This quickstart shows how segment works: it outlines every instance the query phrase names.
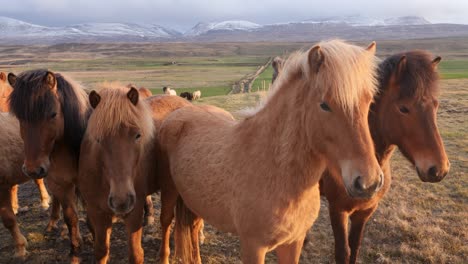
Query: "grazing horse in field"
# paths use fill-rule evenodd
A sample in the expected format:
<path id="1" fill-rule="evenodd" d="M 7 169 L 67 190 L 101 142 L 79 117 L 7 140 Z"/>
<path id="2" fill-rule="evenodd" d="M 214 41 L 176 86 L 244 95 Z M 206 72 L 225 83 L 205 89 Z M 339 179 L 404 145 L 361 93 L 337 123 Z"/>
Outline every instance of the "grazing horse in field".
<path id="1" fill-rule="evenodd" d="M 182 92 L 180 95 L 180 97 L 187 99 L 188 101 L 192 101 L 194 98 L 193 94 L 189 92 Z"/>
<path id="2" fill-rule="evenodd" d="M 175 96 L 177 95 L 176 91 L 168 87 L 163 87 L 163 90 L 164 94 Z"/>
<path id="3" fill-rule="evenodd" d="M 371 133 L 376 149 L 376 156 L 384 172 L 385 178 L 383 187 L 372 199 L 356 199 L 345 195 L 345 187 L 339 175 L 330 171 L 325 173 L 320 183 L 320 190 L 329 202 L 330 216 L 335 239 L 335 258 L 337 263 L 356 263 L 364 231 L 365 225 L 377 208 L 379 202 L 390 187 L 391 179 L 390 160 L 397 146 L 407 159 L 414 165 L 421 180 L 425 182 L 439 182 L 445 177 L 449 170 L 449 162 L 436 123 L 436 116 L 438 105 L 438 79 L 437 66 L 441 59 L 440 57 L 432 58 L 431 54 L 423 51 L 412 51 L 391 56 L 382 62 L 379 67 L 379 92 L 376 96 L 369 112 L 369 124 Z M 348 219 L 351 219 L 351 228 L 348 234 Z"/>
<path id="4" fill-rule="evenodd" d="M 10 73 L 8 77 L 9 82 L 13 88 L 9 101 L 11 111 L 19 121 L 21 137 L 24 143 L 24 162 L 21 170 L 32 179 L 39 179 L 47 176 L 48 187 L 54 197 L 61 205 L 65 222 L 68 228 L 71 245 L 71 262 L 79 262 L 79 254 L 81 242 L 76 205 L 75 183 L 78 172 L 78 160 L 81 141 L 85 130 L 90 108 L 86 99 L 86 93 L 81 87 L 63 76 L 46 70 L 33 70 L 24 72 L 17 76 Z M 51 220 L 48 225 L 47 230 L 54 228 L 59 218 L 59 207 L 54 205 L 55 210 L 51 213 Z"/>
<path id="5" fill-rule="evenodd" d="M 327 167 L 341 173 L 348 193 L 357 198 L 372 197 L 383 185 L 383 174 L 375 157 L 367 119 L 370 104 L 376 90 L 376 78 L 375 42 L 365 49 L 335 40 L 320 43 L 307 51 L 290 57 L 265 104 L 255 113 L 240 122 L 235 122 L 220 109 L 191 106 L 176 110 L 165 119 L 160 130 L 160 145 L 166 156 L 170 175 L 160 175 L 172 179 L 180 198 L 177 203 L 175 235 L 176 243 L 176 259 L 181 259 L 183 263 L 199 263 L 197 230 L 199 226 L 196 221 L 200 217 L 221 230 L 237 234 L 240 238 L 242 263 L 264 263 L 265 253 L 275 249 L 280 263 L 297 263 L 306 233 L 318 215 L 320 201 L 318 182 Z M 174 205 L 165 205 L 162 199 L 162 214 L 169 214 Z M 162 190 L 171 187 L 167 185 Z"/>
<path id="6" fill-rule="evenodd" d="M 144 253 L 141 246 L 142 220 L 145 202 L 145 197 L 157 191 L 163 184 L 159 181 L 157 173 L 157 144 L 153 139 L 155 128 L 160 126 L 161 121 L 167 114 L 176 109 L 190 104 L 182 98 L 170 96 L 154 96 L 142 101 L 138 92 L 135 88 L 121 87 L 117 84 L 109 84 L 98 92 L 92 91 L 89 96 L 90 103 L 94 110 L 90 117 L 87 129 L 82 144 L 79 171 L 78 185 L 87 204 L 87 211 L 94 237 L 94 252 L 97 263 L 107 263 L 109 257 L 110 239 L 112 220 L 112 216 L 122 216 L 125 222 L 128 239 L 130 263 L 142 263 L 144 259 Z"/>
<path id="7" fill-rule="evenodd" d="M 0 112 L 9 112 L 8 98 L 11 92 L 12 92 L 12 88 L 7 80 L 7 74 L 3 72 L 0 72 Z M 50 198 L 42 179 L 36 179 L 35 182 L 40 192 L 41 198 L 41 204 L 42 208 L 46 209 L 50 208 L 49 207 Z M 15 214 L 18 212 L 18 199 L 17 197 L 18 185 L 14 185 L 11 189 L 11 199 L 13 210 Z"/>
<path id="8" fill-rule="evenodd" d="M 194 91 L 192 95 L 193 95 L 193 100 L 197 100 L 201 98 L 201 91 L 199 90 L 195 91 Z"/>

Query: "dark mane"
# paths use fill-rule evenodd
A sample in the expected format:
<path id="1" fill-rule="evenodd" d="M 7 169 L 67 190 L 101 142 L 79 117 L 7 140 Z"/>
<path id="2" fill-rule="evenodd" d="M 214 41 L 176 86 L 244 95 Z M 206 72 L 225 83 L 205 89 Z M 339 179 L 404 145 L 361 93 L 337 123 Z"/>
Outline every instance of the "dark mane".
<path id="1" fill-rule="evenodd" d="M 406 67 L 404 67 L 399 78 L 400 90 L 400 98 L 412 98 L 414 97 L 421 98 L 426 95 L 438 94 L 438 87 L 437 83 L 439 79 L 438 72 L 434 70 L 432 65 L 433 57 L 431 54 L 425 51 L 416 50 L 403 53 L 396 54 L 389 57 L 379 64 L 379 85 L 380 89 L 386 89 L 389 85 L 390 80 L 397 69 L 400 60 L 402 56 L 406 56 Z"/>
<path id="2" fill-rule="evenodd" d="M 48 119 L 55 110 L 58 103 L 60 104 L 63 113 L 64 123 L 64 138 L 67 143 L 76 154 L 79 154 L 80 145 L 85 131 L 90 112 L 90 108 L 87 104 L 87 100 L 78 92 L 80 88 L 76 88 L 60 74 L 55 74 L 57 85 L 58 99 L 45 83 L 44 80 L 46 78 L 48 71 L 44 69 L 23 72 L 18 76 L 12 93 L 9 98 L 10 110 L 18 119 L 33 123 Z"/>

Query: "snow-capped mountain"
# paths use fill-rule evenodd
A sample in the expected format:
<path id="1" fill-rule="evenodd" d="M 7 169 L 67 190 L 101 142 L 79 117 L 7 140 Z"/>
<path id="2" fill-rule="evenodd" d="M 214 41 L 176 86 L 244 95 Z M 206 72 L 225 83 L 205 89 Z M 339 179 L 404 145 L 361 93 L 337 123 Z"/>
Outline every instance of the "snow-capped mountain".
<path id="1" fill-rule="evenodd" d="M 194 36 L 203 34 L 207 33 L 211 31 L 218 31 L 225 30 L 232 31 L 236 30 L 245 31 L 249 31 L 257 29 L 263 26 L 249 21 L 238 20 L 232 21 L 226 21 L 210 23 L 202 23 L 204 22 L 199 23 L 194 27 L 183 35 L 190 36 Z"/>
<path id="2" fill-rule="evenodd" d="M 305 20 L 300 23 L 323 24 L 346 24 L 350 26 L 384 26 L 407 25 L 424 25 L 431 24 L 429 21 L 422 17 L 414 16 L 395 17 L 383 19 L 357 15 L 353 16 L 331 17 L 324 18 L 314 19 Z"/>
<path id="3" fill-rule="evenodd" d="M 0 34 L 3 38 L 10 39 L 22 39 L 28 41 L 44 42 L 85 41 L 113 40 L 118 41 L 145 39 L 165 39 L 177 37 L 182 33 L 154 24 L 117 23 L 88 23 L 59 27 L 49 27 L 37 25 L 6 17 L 0 17 Z"/>
<path id="4" fill-rule="evenodd" d="M 384 20 L 385 25 L 424 25 L 433 24 L 424 18 L 416 16 L 402 16 L 404 17 L 400 17 L 388 18 Z"/>
<path id="5" fill-rule="evenodd" d="M 160 42 L 164 41 L 201 42 L 216 42 L 295 41 L 303 42 L 334 38 L 341 38 L 349 40 L 366 40 L 430 38 L 453 37 L 468 37 L 468 25 L 454 24 L 433 24 L 421 17 L 413 16 L 386 18 L 374 18 L 362 16 L 346 16 L 342 17 L 333 17 L 264 25 L 242 20 L 233 20 L 211 23 L 199 23 L 194 27 L 183 34 L 177 31 L 154 24 L 118 23 L 87 23 L 58 27 L 50 27 L 37 25 L 6 17 L 0 17 L 0 44 L 42 44 L 96 42 Z"/>
<path id="6" fill-rule="evenodd" d="M 180 33 L 174 30 L 165 28 L 158 25 L 150 24 L 119 23 L 86 23 L 84 24 L 79 24 L 65 27 L 67 30 L 72 31 L 78 34 L 96 36 L 128 36 L 151 37 L 170 37 L 180 35 Z"/>

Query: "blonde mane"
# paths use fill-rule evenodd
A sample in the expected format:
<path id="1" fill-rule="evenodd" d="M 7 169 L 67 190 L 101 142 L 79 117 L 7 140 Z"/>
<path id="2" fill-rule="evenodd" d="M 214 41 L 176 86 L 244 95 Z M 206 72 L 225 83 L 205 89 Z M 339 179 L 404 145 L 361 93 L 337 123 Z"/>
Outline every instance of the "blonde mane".
<path id="1" fill-rule="evenodd" d="M 106 136 L 111 136 L 116 134 L 122 126 L 134 127 L 139 129 L 142 137 L 141 143 L 146 144 L 154 135 L 154 125 L 151 110 L 147 103 L 140 98 L 136 106 L 128 99 L 127 95 L 129 88 L 118 83 L 105 83 L 99 86 L 99 94 L 101 98 L 99 103 L 92 113 L 88 123 L 87 134 L 93 138 L 100 139 Z"/>
<path id="2" fill-rule="evenodd" d="M 241 114 L 249 116 L 254 114 L 262 110 L 280 89 L 291 89 L 291 92 L 299 87 L 293 87 L 288 84 L 294 76 L 299 76 L 297 73 L 302 70 L 302 77 L 307 84 L 322 98 L 329 96 L 347 112 L 352 116 L 352 111 L 359 103 L 360 98 L 364 95 L 372 97 L 378 91 L 377 82 L 377 71 L 378 61 L 373 52 L 368 51 L 364 48 L 348 44 L 340 40 L 332 40 L 318 43 L 314 46 L 320 46 L 320 50 L 324 58 L 317 74 L 313 73 L 310 67 L 308 56 L 310 49 L 306 51 L 299 51 L 291 54 L 285 62 L 282 72 L 278 76 L 266 98 L 254 109 L 243 110 Z"/>

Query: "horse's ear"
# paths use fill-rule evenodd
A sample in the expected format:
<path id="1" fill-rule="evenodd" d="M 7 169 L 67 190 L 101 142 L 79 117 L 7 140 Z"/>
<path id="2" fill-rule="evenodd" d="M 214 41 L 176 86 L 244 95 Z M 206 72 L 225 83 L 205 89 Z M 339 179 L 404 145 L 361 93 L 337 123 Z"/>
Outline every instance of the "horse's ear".
<path id="1" fill-rule="evenodd" d="M 57 87 L 56 86 L 57 82 L 56 79 L 55 74 L 49 71 L 48 71 L 44 79 L 45 83 L 47 84 L 50 89 L 55 91 Z"/>
<path id="2" fill-rule="evenodd" d="M 16 84 L 17 76 L 13 73 L 9 73 L 7 79 L 8 77 L 8 81 L 10 85 L 10 86 L 14 88 L 15 84 Z"/>
<path id="3" fill-rule="evenodd" d="M 127 94 L 128 99 L 135 105 L 137 105 L 139 98 L 139 93 L 137 89 L 136 91 L 136 89 L 132 87 L 128 93 Z"/>
<path id="4" fill-rule="evenodd" d="M 438 56 L 432 60 L 432 65 L 433 69 L 437 69 L 438 65 L 440 62 L 442 58 L 439 56 Z"/>
<path id="5" fill-rule="evenodd" d="M 309 51 L 308 56 L 308 63 L 310 67 L 310 71 L 313 73 L 318 73 L 320 68 L 324 61 L 324 56 L 319 45 L 318 45 L 316 46 L 315 46 Z"/>
<path id="6" fill-rule="evenodd" d="M 368 51 L 372 53 L 373 54 L 377 53 L 376 52 L 376 42 L 374 41 L 370 43 L 366 49 Z"/>
<path id="7" fill-rule="evenodd" d="M 7 80 L 7 77 L 5 73 L 4 72 L 0 72 L 0 80 L 4 82 Z"/>
<path id="8" fill-rule="evenodd" d="M 396 80 L 398 80 L 399 81 L 402 75 L 406 68 L 407 59 L 406 55 L 403 55 L 399 60 L 396 70 L 395 74 Z"/>
<path id="9" fill-rule="evenodd" d="M 94 110 L 97 107 L 101 99 L 100 95 L 95 91 L 93 89 L 89 95 L 89 100 L 90 104 Z"/>

